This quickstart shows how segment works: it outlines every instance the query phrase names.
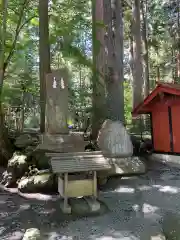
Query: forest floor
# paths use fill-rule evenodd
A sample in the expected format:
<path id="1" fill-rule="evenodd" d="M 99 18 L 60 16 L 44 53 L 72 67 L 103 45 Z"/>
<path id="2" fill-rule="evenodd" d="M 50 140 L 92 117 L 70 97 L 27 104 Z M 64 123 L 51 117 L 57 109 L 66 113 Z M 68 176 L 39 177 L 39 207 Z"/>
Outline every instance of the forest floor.
<path id="1" fill-rule="evenodd" d="M 102 190 L 99 197 L 108 205 L 110 211 L 102 216 L 77 219 L 65 219 L 58 210 L 59 206 L 58 200 L 50 201 L 27 200 L 15 194 L 8 193 L 2 190 L 0 193 L 0 239 L 17 240 L 21 239 L 25 230 L 32 227 L 39 228 L 43 234 L 43 240 L 50 239 L 48 240 L 59 239 L 66 240 L 70 239 L 89 240 L 102 240 L 119 239 L 134 240 L 139 239 L 146 240 L 150 240 L 150 236 L 158 235 L 161 231 L 161 227 L 160 220 L 168 210 L 176 212 L 180 212 L 180 206 L 179 202 L 180 196 L 180 174 L 179 169 L 167 167 L 158 163 L 152 163 L 147 174 L 140 177 L 136 177 L 121 179 L 111 179 L 108 183 Z"/>

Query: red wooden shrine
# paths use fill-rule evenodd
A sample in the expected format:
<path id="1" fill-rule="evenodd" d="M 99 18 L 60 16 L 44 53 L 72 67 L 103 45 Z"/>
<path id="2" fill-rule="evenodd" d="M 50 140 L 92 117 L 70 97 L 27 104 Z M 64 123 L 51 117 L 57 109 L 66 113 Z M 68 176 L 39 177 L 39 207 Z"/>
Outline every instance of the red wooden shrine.
<path id="1" fill-rule="evenodd" d="M 166 83 L 159 83 L 155 89 L 146 97 L 144 101 L 135 108 L 132 113 L 134 117 L 140 114 L 150 114 L 151 118 L 152 134 L 152 138 L 154 150 L 156 152 L 176 154 L 176 153 L 180 154 L 180 85 L 176 84 Z"/>

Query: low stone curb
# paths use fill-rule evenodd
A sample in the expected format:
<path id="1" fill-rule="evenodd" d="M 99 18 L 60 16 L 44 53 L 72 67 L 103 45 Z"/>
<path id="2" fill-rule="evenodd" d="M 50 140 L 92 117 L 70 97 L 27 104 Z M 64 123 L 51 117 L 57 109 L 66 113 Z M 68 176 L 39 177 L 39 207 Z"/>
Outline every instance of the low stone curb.
<path id="1" fill-rule="evenodd" d="M 148 160 L 155 162 L 162 163 L 160 164 L 165 164 L 171 167 L 180 168 L 180 156 L 176 155 L 162 154 L 153 154 L 149 156 L 148 155 Z"/>

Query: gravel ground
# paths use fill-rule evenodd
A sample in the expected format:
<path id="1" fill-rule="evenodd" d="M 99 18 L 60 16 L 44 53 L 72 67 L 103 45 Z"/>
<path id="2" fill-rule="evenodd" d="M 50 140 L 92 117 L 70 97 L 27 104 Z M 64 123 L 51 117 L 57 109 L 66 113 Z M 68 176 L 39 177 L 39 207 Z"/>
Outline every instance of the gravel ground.
<path id="1" fill-rule="evenodd" d="M 146 240 L 150 240 L 151 236 L 158 235 L 161 231 L 161 225 L 160 220 L 167 211 L 180 212 L 180 206 L 179 202 L 180 196 L 180 169 L 167 167 L 167 166 L 155 163 L 150 166 L 147 174 L 143 176 L 121 179 L 111 179 L 101 192 L 100 197 L 108 206 L 110 210 L 108 213 L 102 216 L 72 220 L 68 219 L 65 220 L 58 210 L 59 206 L 58 201 L 47 201 L 27 200 L 22 198 L 15 194 L 7 193 L 3 191 L 0 192 L 0 239 L 18 240 L 21 239 L 25 230 L 32 227 L 39 228 L 43 234 L 43 239 L 55 240 L 56 239 L 68 240 L 72 239 L 93 240 L 114 240 L 112 239 L 135 240 L 139 239 Z"/>

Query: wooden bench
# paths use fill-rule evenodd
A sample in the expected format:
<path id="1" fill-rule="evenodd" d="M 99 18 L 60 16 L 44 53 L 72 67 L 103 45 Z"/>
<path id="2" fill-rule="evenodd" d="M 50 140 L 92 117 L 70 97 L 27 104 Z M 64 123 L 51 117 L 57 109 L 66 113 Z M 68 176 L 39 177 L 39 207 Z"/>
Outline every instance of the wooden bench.
<path id="1" fill-rule="evenodd" d="M 104 158 L 101 152 L 75 152 L 73 153 L 47 153 L 46 156 L 51 157 L 50 162 L 52 169 L 52 171 L 58 175 L 58 191 L 64 200 L 63 209 L 66 213 L 70 213 L 71 209 L 68 203 L 68 198 L 79 197 L 92 196 L 95 200 L 97 197 L 97 171 L 108 170 L 112 168 L 108 160 Z"/>

